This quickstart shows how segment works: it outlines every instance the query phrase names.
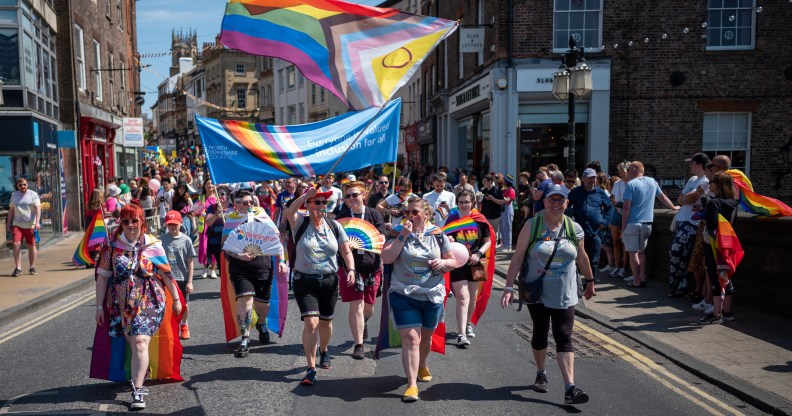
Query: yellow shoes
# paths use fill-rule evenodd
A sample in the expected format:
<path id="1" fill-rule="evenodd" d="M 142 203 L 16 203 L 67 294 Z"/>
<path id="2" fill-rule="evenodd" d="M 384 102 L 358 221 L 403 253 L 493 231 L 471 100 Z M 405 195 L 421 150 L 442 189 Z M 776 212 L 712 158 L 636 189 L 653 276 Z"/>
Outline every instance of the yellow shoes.
<path id="1" fill-rule="evenodd" d="M 408 387 L 405 391 L 403 395 L 402 401 L 405 402 L 414 402 L 418 400 L 419 399 L 418 394 L 418 388 L 416 387 Z"/>
<path id="2" fill-rule="evenodd" d="M 418 373 L 418 380 L 422 382 L 428 382 L 432 381 L 432 376 L 430 372 L 429 371 L 428 367 L 422 367 L 424 368 L 419 368 Z"/>

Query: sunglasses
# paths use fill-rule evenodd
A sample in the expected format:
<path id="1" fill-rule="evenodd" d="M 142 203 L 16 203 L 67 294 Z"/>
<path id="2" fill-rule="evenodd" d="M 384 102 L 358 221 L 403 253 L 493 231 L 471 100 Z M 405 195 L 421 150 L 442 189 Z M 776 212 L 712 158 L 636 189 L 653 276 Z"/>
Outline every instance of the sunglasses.
<path id="1" fill-rule="evenodd" d="M 253 203 L 252 201 L 246 200 L 244 201 L 235 201 L 236 204 L 241 204 L 247 206 L 252 205 Z"/>
<path id="2" fill-rule="evenodd" d="M 405 210 L 405 214 L 411 215 L 412 216 L 416 216 L 422 213 L 423 213 L 423 211 L 415 209 L 411 210 Z"/>
<path id="3" fill-rule="evenodd" d="M 387 181 L 380 181 L 377 183 L 385 185 L 389 184 L 389 182 Z"/>
<path id="4" fill-rule="evenodd" d="M 351 194 L 346 194 L 345 197 L 347 199 L 352 199 L 356 198 L 362 194 L 359 193 L 349 193 Z"/>
<path id="5" fill-rule="evenodd" d="M 17 185 L 21 187 L 23 186 L 27 187 L 29 185 L 26 183 L 20 183 Z"/>
<path id="6" fill-rule="evenodd" d="M 316 206 L 324 206 L 328 204 L 328 201 L 324 200 L 317 200 L 312 203 Z"/>
<path id="7" fill-rule="evenodd" d="M 140 224 L 140 220 L 138 219 L 122 219 L 121 222 L 123 226 L 135 225 L 136 226 Z"/>
<path id="8" fill-rule="evenodd" d="M 472 204 L 472 201 L 459 201 L 458 199 L 457 204 L 460 205 Z"/>
<path id="9" fill-rule="evenodd" d="M 222 192 L 221 191 L 218 195 L 222 197 L 227 197 L 228 195 L 228 193 Z"/>

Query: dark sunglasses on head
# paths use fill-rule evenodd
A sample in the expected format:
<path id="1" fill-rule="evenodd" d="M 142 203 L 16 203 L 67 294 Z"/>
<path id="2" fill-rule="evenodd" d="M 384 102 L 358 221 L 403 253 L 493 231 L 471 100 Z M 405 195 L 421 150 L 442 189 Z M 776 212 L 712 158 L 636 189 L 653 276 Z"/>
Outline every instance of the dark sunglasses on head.
<path id="1" fill-rule="evenodd" d="M 324 200 L 315 200 L 317 201 L 313 201 L 313 204 L 317 206 L 324 206 L 328 204 L 328 201 Z"/>
<path id="2" fill-rule="evenodd" d="M 121 221 L 122 225 L 127 226 L 132 225 L 136 225 L 140 224 L 140 220 L 138 219 L 124 219 L 122 220 Z"/>
<path id="3" fill-rule="evenodd" d="M 345 197 L 347 199 L 352 199 L 356 198 L 362 194 L 359 193 L 349 193 L 351 194 L 346 194 Z"/>
<path id="4" fill-rule="evenodd" d="M 242 204 L 246 206 L 252 205 L 253 203 L 253 201 L 246 200 L 244 201 L 235 201 L 236 204 Z"/>

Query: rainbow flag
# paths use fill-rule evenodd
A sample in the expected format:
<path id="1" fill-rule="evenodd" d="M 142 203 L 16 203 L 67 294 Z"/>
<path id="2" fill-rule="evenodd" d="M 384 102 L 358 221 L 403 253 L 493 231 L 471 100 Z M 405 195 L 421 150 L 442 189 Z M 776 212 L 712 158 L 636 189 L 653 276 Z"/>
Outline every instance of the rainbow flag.
<path id="1" fill-rule="evenodd" d="M 451 222 L 447 222 L 445 226 L 442 227 L 443 232 L 447 235 L 453 234 L 460 231 L 478 231 L 478 226 L 474 220 L 470 217 L 466 217 L 462 218 L 459 218 Z"/>
<path id="2" fill-rule="evenodd" d="M 761 195 L 753 191 L 753 187 L 751 182 L 743 172 L 735 169 L 725 171 L 730 174 L 734 180 L 735 184 L 740 191 L 739 200 L 744 210 L 749 213 L 762 216 L 792 216 L 792 208 L 777 199 Z"/>
<path id="3" fill-rule="evenodd" d="M 97 211 L 88 227 L 73 256 L 73 263 L 78 266 L 93 265 L 94 263 L 89 250 L 97 245 L 105 243 L 107 239 L 107 233 L 101 209 Z"/>
<path id="4" fill-rule="evenodd" d="M 288 273 L 282 274 L 277 272 L 277 262 L 274 256 L 272 266 L 275 271 L 269 312 L 266 318 L 267 328 L 282 337 L 284 332 L 288 308 Z M 240 336 L 241 332 L 236 315 L 236 298 L 233 286 L 229 278 L 228 263 L 225 256 L 221 256 L 221 262 L 220 266 L 221 276 L 220 294 L 226 341 L 228 342 Z M 254 309 L 251 329 L 259 321 Z"/>
<path id="5" fill-rule="evenodd" d="M 717 229 L 714 236 L 710 236 L 710 244 L 716 259 L 718 270 L 726 270 L 730 279 L 744 256 L 744 251 L 738 238 L 730 222 L 722 215 L 718 213 L 718 222 Z M 725 282 L 720 280 L 721 286 L 725 288 Z"/>
<path id="6" fill-rule="evenodd" d="M 163 319 L 157 331 L 152 337 L 149 346 L 149 362 L 150 378 L 160 380 L 183 381 L 180 372 L 182 349 L 178 332 L 181 315 L 175 315 L 172 310 L 173 298 L 169 291 L 165 289 L 166 302 Z M 109 337 L 109 319 L 102 325 L 97 325 L 93 344 L 90 377 L 118 382 L 124 382 L 130 380 L 130 374 L 131 352 L 124 337 Z M 155 269 L 170 274 L 170 266 L 165 252 L 160 241 L 151 235 L 146 235 L 140 257 L 141 266 L 149 261 Z M 117 248 L 128 250 L 133 248 L 117 239 L 111 241 L 109 249 Z M 177 286 L 180 301 L 182 305 L 182 311 L 186 308 L 184 297 Z M 104 303 L 105 313 L 109 317 L 109 311 Z M 158 284 L 162 285 L 161 281 L 157 278 Z"/>
<path id="7" fill-rule="evenodd" d="M 425 57 L 443 40 L 456 30 L 458 22 L 432 17 L 417 16 L 394 9 L 372 7 L 335 0 L 229 0 L 221 27 L 221 43 L 227 47 L 257 55 L 276 57 L 294 63 L 307 78 L 332 92 L 349 108 L 359 110 L 372 107 L 381 107 L 402 87 L 419 68 Z"/>

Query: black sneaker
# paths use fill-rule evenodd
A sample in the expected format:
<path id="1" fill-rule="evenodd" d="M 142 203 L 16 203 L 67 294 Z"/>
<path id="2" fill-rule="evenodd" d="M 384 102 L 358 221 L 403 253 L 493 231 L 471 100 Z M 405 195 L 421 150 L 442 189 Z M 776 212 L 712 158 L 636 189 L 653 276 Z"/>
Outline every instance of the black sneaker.
<path id="1" fill-rule="evenodd" d="M 354 347 L 354 351 L 352 355 L 353 359 L 361 360 L 365 358 L 365 354 L 363 344 L 356 344 Z"/>
<path id="2" fill-rule="evenodd" d="M 367 325 L 364 324 L 363 337 L 363 342 L 365 342 L 369 337 L 369 335 Z"/>
<path id="3" fill-rule="evenodd" d="M 148 396 L 149 392 L 148 388 L 144 386 L 139 388 L 135 388 L 134 383 L 132 383 L 132 399 L 130 405 L 130 410 L 141 410 L 145 409 L 146 405 L 144 400 L 144 396 Z"/>
<path id="4" fill-rule="evenodd" d="M 533 389 L 538 392 L 545 393 L 548 391 L 548 381 L 545 373 L 541 373 L 543 374 L 537 374 L 534 385 L 533 384 Z"/>
<path id="5" fill-rule="evenodd" d="M 702 325 L 715 324 L 721 324 L 725 321 L 724 320 L 722 316 L 717 316 L 713 314 L 707 314 L 705 317 L 698 320 L 697 323 Z"/>
<path id="6" fill-rule="evenodd" d="M 263 325 L 256 324 L 256 329 L 258 330 L 259 334 L 259 340 L 261 344 L 265 345 L 270 343 L 271 342 L 268 328 L 261 326 Z"/>
<path id="7" fill-rule="evenodd" d="M 317 380 L 317 373 L 315 369 L 313 368 L 309 368 L 305 376 L 301 381 L 300 384 L 303 385 L 309 386 L 315 384 Z"/>
<path id="8" fill-rule="evenodd" d="M 323 352 L 320 352 L 320 361 L 319 366 L 324 369 L 329 369 L 331 366 L 330 361 L 330 357 L 327 350 Z"/>
<path id="9" fill-rule="evenodd" d="M 239 345 L 239 346 L 234 352 L 234 356 L 238 358 L 240 358 L 247 357 L 249 353 L 250 347 L 250 342 L 249 338 L 243 338 Z"/>
<path id="10" fill-rule="evenodd" d="M 11 276 L 13 277 L 17 277 L 21 275 L 22 274 L 22 270 L 18 268 L 15 268 Z"/>
<path id="11" fill-rule="evenodd" d="M 723 312 L 722 314 L 722 318 L 724 322 L 731 322 L 735 320 L 733 313 L 729 312 Z"/>
<path id="12" fill-rule="evenodd" d="M 566 390 L 564 398 L 565 400 L 565 404 L 581 404 L 589 402 L 589 395 L 579 388 L 573 386 Z"/>

